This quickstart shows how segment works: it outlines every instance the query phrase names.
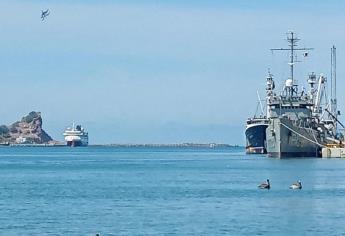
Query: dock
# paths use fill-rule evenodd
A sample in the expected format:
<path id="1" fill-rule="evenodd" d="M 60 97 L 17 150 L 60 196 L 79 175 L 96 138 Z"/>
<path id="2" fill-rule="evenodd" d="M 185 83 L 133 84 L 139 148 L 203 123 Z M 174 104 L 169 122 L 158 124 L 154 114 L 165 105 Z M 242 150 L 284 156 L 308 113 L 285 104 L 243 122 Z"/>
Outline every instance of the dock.
<path id="1" fill-rule="evenodd" d="M 322 149 L 322 158 L 345 158 L 345 147 L 325 147 L 323 148 Z"/>

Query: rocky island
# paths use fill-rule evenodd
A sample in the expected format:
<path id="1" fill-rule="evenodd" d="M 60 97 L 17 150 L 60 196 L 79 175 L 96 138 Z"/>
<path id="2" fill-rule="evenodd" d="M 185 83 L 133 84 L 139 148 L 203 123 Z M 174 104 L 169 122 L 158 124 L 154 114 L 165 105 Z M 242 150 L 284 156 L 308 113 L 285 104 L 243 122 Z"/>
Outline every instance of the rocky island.
<path id="1" fill-rule="evenodd" d="M 10 145 L 11 144 L 54 144 L 58 141 L 54 141 L 42 128 L 42 118 L 40 112 L 31 111 L 28 115 L 23 117 L 21 120 L 14 123 L 8 126 L 4 125 L 0 125 L 0 142 L 2 145 L 6 144 Z"/>

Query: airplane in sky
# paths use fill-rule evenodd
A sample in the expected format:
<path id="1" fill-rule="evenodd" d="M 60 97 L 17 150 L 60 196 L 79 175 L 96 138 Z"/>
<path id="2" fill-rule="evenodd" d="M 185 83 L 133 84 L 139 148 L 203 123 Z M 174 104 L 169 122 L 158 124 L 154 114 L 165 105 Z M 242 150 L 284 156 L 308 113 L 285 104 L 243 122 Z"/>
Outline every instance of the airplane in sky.
<path id="1" fill-rule="evenodd" d="M 50 13 L 49 9 L 48 9 L 45 11 L 42 10 L 41 17 L 42 21 L 46 20 L 45 19 Z"/>

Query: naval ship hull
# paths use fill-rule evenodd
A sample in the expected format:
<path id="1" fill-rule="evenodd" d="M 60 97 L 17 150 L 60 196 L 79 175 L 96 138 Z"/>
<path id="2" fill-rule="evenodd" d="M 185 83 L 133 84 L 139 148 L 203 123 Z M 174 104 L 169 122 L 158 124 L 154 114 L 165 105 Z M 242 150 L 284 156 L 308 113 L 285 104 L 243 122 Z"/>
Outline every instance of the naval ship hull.
<path id="1" fill-rule="evenodd" d="M 246 140 L 246 153 L 249 154 L 265 154 L 267 153 L 266 148 L 266 129 L 268 125 L 266 124 L 254 124 L 250 125 L 247 125 L 245 132 Z"/>
<path id="2" fill-rule="evenodd" d="M 304 128 L 296 125 L 291 121 L 285 118 L 272 118 L 266 130 L 267 146 L 267 153 L 269 157 L 281 158 L 298 157 L 321 157 L 321 149 L 319 144 L 322 143 L 321 140 L 320 134 L 317 130 L 309 128 Z"/>

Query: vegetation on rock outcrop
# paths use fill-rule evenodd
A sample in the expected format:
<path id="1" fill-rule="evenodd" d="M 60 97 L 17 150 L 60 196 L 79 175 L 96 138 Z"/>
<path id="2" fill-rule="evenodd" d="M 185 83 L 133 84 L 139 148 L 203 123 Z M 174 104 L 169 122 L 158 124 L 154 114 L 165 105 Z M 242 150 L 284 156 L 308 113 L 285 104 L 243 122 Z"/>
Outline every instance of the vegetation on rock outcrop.
<path id="1" fill-rule="evenodd" d="M 20 122 L 18 121 L 8 126 L 4 125 L 0 125 L 0 143 L 22 143 L 41 144 L 48 143 L 54 140 L 42 129 L 42 118 L 40 112 L 31 111 L 28 115 L 23 117 Z"/>

